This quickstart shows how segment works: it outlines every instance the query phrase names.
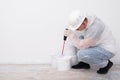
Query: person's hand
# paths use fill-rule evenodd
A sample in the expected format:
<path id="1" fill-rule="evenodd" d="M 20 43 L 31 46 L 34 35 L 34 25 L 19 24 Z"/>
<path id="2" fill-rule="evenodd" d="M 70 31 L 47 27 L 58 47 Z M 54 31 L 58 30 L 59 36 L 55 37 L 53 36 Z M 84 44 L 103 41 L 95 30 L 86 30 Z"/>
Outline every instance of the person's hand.
<path id="1" fill-rule="evenodd" d="M 72 33 L 73 35 L 73 31 L 68 29 L 69 30 L 65 30 L 64 32 L 64 36 L 65 36 L 69 37 Z"/>

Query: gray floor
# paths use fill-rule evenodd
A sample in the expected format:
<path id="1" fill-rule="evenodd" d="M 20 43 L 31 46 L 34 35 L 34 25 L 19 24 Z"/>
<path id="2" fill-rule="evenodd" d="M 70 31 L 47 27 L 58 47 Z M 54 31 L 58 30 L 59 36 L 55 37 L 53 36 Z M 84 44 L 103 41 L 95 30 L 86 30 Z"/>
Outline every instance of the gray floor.
<path id="1" fill-rule="evenodd" d="M 6 65 L 2 65 L 1 63 L 0 68 L 0 80 L 120 80 L 120 65 L 117 65 L 117 64 L 113 66 L 110 70 L 108 74 L 104 75 L 100 75 L 96 73 L 96 71 L 89 69 L 91 70 L 83 70 L 85 69 L 78 70 L 74 70 L 72 69 L 68 71 L 58 71 L 50 66 L 51 65 L 34 65 L 36 64 L 32 65 L 11 65 L 13 64 L 9 65 L 8 64 Z"/>

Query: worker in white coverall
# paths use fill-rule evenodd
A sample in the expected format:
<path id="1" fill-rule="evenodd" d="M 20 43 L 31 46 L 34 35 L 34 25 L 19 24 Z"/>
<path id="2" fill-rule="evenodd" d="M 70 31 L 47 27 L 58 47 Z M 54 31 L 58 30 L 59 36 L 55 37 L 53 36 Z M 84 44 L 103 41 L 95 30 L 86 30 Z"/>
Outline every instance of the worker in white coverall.
<path id="1" fill-rule="evenodd" d="M 67 47 L 70 47 L 69 52 L 74 50 L 78 50 L 77 51 L 76 55 L 78 56 L 78 60 L 79 60 L 78 64 L 72 66 L 73 69 L 90 69 L 92 65 L 98 68 L 97 71 L 98 74 L 106 74 L 113 65 L 113 62 L 109 60 L 114 56 L 115 51 L 116 53 L 115 46 L 115 41 L 112 34 L 110 30 L 99 18 L 94 15 L 89 15 L 87 14 L 81 15 L 79 11 L 76 11 L 72 13 L 71 14 L 69 18 L 69 24 L 68 30 L 65 30 L 64 35 L 68 37 L 67 40 L 69 42 L 66 42 Z M 67 44 L 67 43 L 72 43 L 68 45 Z"/>

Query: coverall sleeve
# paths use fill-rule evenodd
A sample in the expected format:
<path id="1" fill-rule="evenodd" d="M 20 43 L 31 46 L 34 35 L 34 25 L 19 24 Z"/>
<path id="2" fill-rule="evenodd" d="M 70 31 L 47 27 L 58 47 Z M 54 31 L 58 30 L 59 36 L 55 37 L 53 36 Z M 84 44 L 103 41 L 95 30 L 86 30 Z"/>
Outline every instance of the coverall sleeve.
<path id="1" fill-rule="evenodd" d="M 73 37 L 71 38 L 73 42 L 78 49 L 84 49 L 88 48 L 96 43 L 97 39 L 98 41 L 100 37 L 104 30 L 104 25 L 103 25 L 100 23 L 96 23 L 94 24 L 88 28 L 88 32 L 87 30 L 86 35 L 83 41 L 78 38 L 77 36 L 73 35 Z"/>

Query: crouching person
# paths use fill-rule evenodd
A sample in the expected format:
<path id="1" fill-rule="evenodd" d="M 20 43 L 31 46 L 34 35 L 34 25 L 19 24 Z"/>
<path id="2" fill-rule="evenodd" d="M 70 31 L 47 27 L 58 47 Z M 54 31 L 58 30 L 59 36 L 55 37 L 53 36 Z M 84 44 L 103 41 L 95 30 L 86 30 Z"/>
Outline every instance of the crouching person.
<path id="1" fill-rule="evenodd" d="M 68 30 L 65 30 L 64 35 L 68 37 L 68 38 L 76 49 L 77 49 L 77 57 L 78 55 L 79 63 L 77 65 L 73 65 L 72 68 L 75 69 L 90 69 L 92 65 L 98 68 L 97 73 L 102 74 L 106 74 L 113 65 L 113 62 L 109 60 L 114 56 L 115 50 L 115 41 L 111 32 L 108 26 L 107 26 L 97 17 L 93 15 L 80 15 L 80 13 L 81 12 L 77 11 L 71 14 L 69 18 L 69 25 Z"/>

